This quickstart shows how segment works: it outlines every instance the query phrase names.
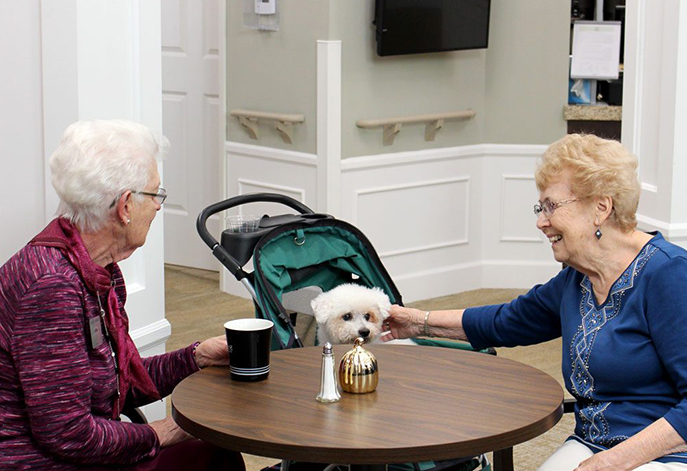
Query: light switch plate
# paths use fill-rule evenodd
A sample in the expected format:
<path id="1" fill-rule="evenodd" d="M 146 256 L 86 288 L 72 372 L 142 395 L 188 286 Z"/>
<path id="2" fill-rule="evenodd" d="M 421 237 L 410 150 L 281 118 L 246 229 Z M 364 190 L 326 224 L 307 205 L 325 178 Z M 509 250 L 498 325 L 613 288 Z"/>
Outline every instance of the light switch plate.
<path id="1" fill-rule="evenodd" d="M 276 0 L 255 0 L 255 13 L 259 15 L 272 15 L 276 13 Z"/>

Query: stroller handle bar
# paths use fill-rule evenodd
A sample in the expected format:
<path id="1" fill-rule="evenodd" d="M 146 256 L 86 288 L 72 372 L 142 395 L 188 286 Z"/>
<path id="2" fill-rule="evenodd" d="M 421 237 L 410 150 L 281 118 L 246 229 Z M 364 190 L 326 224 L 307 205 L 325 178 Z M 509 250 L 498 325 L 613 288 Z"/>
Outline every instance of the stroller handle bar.
<path id="1" fill-rule="evenodd" d="M 207 229 L 206 223 L 208 218 L 215 214 L 244 204 L 256 202 L 269 202 L 281 204 L 288 206 L 302 214 L 313 214 L 312 210 L 302 203 L 285 195 L 273 193 L 256 193 L 252 194 L 241 195 L 213 204 L 202 210 L 197 219 L 196 224 L 197 230 L 201 238 L 212 251 L 214 256 L 220 260 L 238 280 L 247 276 L 241 269 L 237 262 L 218 242 L 210 233 Z"/>

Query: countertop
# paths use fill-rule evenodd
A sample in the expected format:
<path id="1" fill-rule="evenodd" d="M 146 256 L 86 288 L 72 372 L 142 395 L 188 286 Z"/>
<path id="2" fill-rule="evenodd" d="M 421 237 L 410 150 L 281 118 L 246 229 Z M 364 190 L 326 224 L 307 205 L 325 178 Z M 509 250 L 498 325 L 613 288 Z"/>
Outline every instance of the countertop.
<path id="1" fill-rule="evenodd" d="M 567 121 L 622 121 L 622 106 L 587 105 L 564 105 L 564 119 Z"/>

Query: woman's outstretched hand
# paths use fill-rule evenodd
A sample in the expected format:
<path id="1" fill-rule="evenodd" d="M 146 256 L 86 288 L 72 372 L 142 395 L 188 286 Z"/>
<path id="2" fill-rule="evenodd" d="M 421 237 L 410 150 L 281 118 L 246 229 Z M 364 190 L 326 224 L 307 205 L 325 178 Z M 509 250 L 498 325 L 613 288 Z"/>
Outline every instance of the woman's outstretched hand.
<path id="1" fill-rule="evenodd" d="M 162 448 L 176 444 L 192 438 L 194 438 L 178 426 L 171 416 L 148 424 L 156 433 Z"/>
<path id="2" fill-rule="evenodd" d="M 415 337 L 419 336 L 423 325 L 425 312 L 417 309 L 404 307 L 397 305 L 393 305 L 389 311 L 389 316 L 384 322 L 383 330 L 391 333 L 383 336 L 380 338 L 385 341 Z"/>
<path id="3" fill-rule="evenodd" d="M 195 358 L 196 362 L 200 368 L 204 368 L 208 366 L 225 366 L 229 365 L 228 350 L 226 336 L 216 336 L 208 339 L 199 344 L 195 351 Z"/>

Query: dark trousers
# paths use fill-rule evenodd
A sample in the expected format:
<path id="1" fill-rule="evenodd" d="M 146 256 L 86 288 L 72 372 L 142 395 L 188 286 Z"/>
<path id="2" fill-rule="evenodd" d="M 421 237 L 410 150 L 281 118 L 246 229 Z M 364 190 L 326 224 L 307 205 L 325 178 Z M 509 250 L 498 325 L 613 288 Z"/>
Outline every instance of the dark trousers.
<path id="1" fill-rule="evenodd" d="M 157 456 L 153 459 L 142 461 L 136 464 L 127 466 L 92 467 L 84 468 L 89 471 L 110 471 L 114 469 L 125 471 L 187 471 L 191 470 L 206 471 L 245 471 L 245 464 L 240 453 L 226 450 L 198 440 L 188 440 L 172 446 L 161 449 Z"/>

